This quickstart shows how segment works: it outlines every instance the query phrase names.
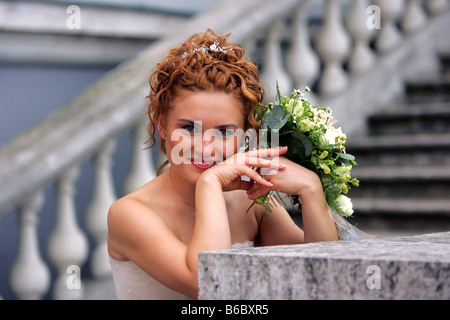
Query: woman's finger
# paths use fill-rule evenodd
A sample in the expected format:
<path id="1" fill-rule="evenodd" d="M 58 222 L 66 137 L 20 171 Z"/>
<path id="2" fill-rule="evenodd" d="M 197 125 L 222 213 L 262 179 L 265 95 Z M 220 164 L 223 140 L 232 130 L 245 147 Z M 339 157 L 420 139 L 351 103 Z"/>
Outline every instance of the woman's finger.
<path id="1" fill-rule="evenodd" d="M 287 166 L 275 160 L 266 159 L 257 157 L 251 157 L 247 155 L 241 155 L 241 156 L 234 158 L 230 158 L 225 161 L 225 164 L 244 164 L 248 166 L 251 166 L 261 168 L 265 168 L 270 169 L 270 172 L 275 172 L 280 169 L 283 169 Z M 268 172 L 267 169 L 266 172 Z"/>
<path id="2" fill-rule="evenodd" d="M 248 151 L 246 154 L 250 155 L 248 156 L 259 157 L 270 157 L 284 154 L 288 151 L 288 147 L 278 147 L 278 148 L 259 149 Z"/>
<path id="3" fill-rule="evenodd" d="M 259 184 L 263 185 L 270 188 L 271 187 L 274 185 L 265 179 L 254 170 L 245 165 L 241 165 L 243 172 L 246 175 L 252 180 Z"/>
<path id="4" fill-rule="evenodd" d="M 254 184 L 247 192 L 247 194 L 248 198 L 252 200 L 256 199 L 261 196 L 266 194 L 272 190 L 273 189 L 262 185 L 256 184 Z"/>

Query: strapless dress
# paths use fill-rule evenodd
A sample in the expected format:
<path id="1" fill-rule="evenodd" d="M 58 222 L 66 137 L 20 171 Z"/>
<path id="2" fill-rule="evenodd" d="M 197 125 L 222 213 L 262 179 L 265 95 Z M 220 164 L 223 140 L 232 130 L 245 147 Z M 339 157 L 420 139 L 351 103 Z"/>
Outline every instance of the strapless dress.
<path id="1" fill-rule="evenodd" d="M 132 261 L 120 261 L 109 257 L 117 299 L 122 300 L 179 300 L 190 299 L 182 294 L 168 288 L 150 276 Z M 233 244 L 232 248 L 234 249 L 254 247 L 254 241 L 245 241 L 247 242 Z"/>

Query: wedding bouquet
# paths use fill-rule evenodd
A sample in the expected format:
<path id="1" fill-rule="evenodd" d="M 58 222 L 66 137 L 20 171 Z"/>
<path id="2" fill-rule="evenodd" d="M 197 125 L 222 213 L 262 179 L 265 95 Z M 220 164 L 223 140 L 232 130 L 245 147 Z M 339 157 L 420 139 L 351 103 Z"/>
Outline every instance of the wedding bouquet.
<path id="1" fill-rule="evenodd" d="M 296 89 L 290 96 L 282 97 L 277 83 L 277 97 L 275 103 L 270 103 L 266 106 L 259 105 L 254 116 L 259 120 L 263 128 L 267 128 L 267 141 L 272 141 L 271 135 L 278 134 L 280 146 L 288 146 L 288 151 L 284 156 L 288 159 L 313 171 L 318 175 L 322 183 L 326 200 L 331 210 L 332 216 L 338 227 L 338 233 L 341 239 L 353 239 L 353 227 L 344 220 L 353 214 L 352 202 L 346 195 L 352 186 L 359 187 L 359 182 L 356 178 L 352 178 L 350 173 L 353 166 L 356 166 L 355 157 L 345 151 L 346 137 L 340 127 L 335 129 L 334 125 L 337 121 L 333 119 L 331 109 L 311 105 L 302 92 Z M 267 194 L 255 200 L 255 202 L 263 205 L 269 213 L 274 204 L 275 199 Z M 298 205 L 301 211 L 301 202 L 298 195 L 288 196 L 293 205 Z M 306 86 L 305 91 L 311 91 Z M 341 217 L 336 217 L 336 212 Z"/>

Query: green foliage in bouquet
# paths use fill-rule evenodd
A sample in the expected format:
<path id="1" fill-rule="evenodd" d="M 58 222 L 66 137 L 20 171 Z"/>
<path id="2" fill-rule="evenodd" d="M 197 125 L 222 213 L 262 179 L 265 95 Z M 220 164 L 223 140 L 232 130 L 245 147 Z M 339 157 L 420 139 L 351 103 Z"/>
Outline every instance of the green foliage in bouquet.
<path id="1" fill-rule="evenodd" d="M 271 141 L 271 136 L 277 130 L 279 137 L 279 146 L 288 146 L 288 151 L 284 156 L 288 159 L 311 170 L 317 174 L 321 180 L 328 205 L 342 217 L 349 217 L 353 212 L 351 201 L 346 195 L 352 186 L 359 186 L 359 180 L 351 177 L 350 172 L 353 166 L 356 166 L 355 157 L 347 153 L 345 148 L 346 136 L 341 129 L 333 126 L 336 122 L 333 118 L 331 109 L 311 105 L 302 92 L 296 89 L 290 96 L 282 97 L 277 84 L 277 97 L 275 103 L 270 103 L 266 106 L 258 106 L 255 115 L 263 127 L 267 127 L 267 141 Z M 267 211 L 271 211 L 272 205 L 265 195 L 255 200 L 255 202 L 264 205 Z M 289 196 L 293 205 L 298 205 L 301 211 L 301 204 L 298 196 Z M 307 93 L 310 88 L 306 87 Z"/>

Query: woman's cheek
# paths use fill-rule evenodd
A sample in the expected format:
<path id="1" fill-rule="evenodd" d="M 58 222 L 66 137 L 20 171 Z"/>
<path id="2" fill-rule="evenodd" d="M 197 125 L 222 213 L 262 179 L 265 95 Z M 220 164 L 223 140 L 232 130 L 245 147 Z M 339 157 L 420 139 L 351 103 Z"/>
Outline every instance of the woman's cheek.
<path id="1" fill-rule="evenodd" d="M 192 148 L 193 140 L 190 134 L 186 134 L 184 130 L 174 130 L 169 138 L 166 143 L 167 155 L 170 156 L 170 159 L 173 164 L 179 164 L 184 163 L 189 164 L 191 160 L 191 152 Z"/>

